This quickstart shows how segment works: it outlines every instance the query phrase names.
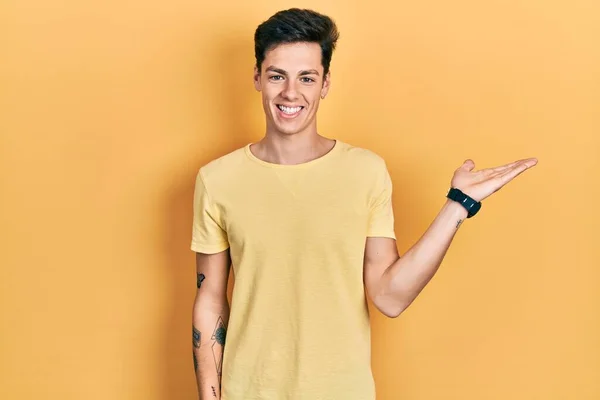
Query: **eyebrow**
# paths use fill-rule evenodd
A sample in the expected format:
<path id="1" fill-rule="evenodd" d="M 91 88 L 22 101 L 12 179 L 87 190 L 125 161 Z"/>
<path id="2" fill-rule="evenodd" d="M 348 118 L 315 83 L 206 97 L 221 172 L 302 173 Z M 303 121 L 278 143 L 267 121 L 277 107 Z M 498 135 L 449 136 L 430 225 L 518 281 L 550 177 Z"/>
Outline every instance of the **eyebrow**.
<path id="1" fill-rule="evenodd" d="M 267 72 L 270 71 L 278 73 L 282 75 L 287 76 L 288 75 L 286 71 L 282 69 L 273 66 L 269 66 L 266 70 Z M 300 71 L 299 76 L 311 75 L 315 75 L 319 76 L 319 72 L 318 71 L 314 69 L 309 69 L 311 70 L 304 70 Z"/>

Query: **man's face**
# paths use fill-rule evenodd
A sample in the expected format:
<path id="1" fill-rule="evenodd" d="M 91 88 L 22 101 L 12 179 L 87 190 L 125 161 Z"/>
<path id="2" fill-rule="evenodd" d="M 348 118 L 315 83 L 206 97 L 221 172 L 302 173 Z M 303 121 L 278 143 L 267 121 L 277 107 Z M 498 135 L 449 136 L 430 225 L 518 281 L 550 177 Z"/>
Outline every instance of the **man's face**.
<path id="1" fill-rule="evenodd" d="M 267 122 L 267 130 L 289 135 L 304 132 L 308 129 L 316 129 L 316 113 L 318 109 L 320 98 L 327 94 L 330 83 L 330 73 L 323 77 L 323 67 L 321 63 L 321 49 L 318 43 L 302 43 L 282 44 L 267 52 L 260 71 L 255 67 L 254 76 L 254 83 L 257 90 L 262 92 L 262 100 Z"/>

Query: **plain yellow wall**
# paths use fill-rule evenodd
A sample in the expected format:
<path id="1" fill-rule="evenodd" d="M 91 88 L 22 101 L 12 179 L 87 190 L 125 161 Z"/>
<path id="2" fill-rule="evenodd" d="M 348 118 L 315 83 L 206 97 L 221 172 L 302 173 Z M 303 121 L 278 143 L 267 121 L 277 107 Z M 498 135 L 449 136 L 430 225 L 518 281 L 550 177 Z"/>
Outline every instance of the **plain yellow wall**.
<path id="1" fill-rule="evenodd" d="M 312 7 L 335 18 L 342 35 L 332 63 L 332 89 L 319 114 L 319 133 L 376 151 L 386 159 L 393 179 L 398 245 L 402 253 L 420 237 L 443 203 L 453 170 L 469 157 L 483 168 L 530 156 L 539 157 L 539 165 L 484 202 L 480 215 L 464 223 L 437 275 L 403 316 L 392 320 L 373 312 L 373 365 L 379 400 L 521 400 L 600 400 L 600 254 L 597 234 L 600 224 L 600 4 L 597 0 L 432 1 L 231 2 L 114 0 L 107 2 L 20 0 L 0 5 L 0 67 L 1 301 L 0 399 L 139 399 L 148 400 L 195 399 L 191 349 L 191 308 L 195 292 L 194 258 L 189 248 L 194 177 L 200 165 L 263 136 L 264 122 L 259 95 L 252 87 L 253 33 L 257 25 L 278 10 L 294 6 Z"/>

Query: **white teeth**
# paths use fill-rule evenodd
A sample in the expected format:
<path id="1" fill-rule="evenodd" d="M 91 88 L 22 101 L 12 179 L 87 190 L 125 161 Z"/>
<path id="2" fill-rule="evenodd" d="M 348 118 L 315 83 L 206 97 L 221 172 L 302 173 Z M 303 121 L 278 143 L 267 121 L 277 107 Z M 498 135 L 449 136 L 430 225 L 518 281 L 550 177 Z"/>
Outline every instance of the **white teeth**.
<path id="1" fill-rule="evenodd" d="M 287 107 L 279 105 L 278 104 L 278 108 L 284 112 L 286 114 L 294 114 L 298 112 L 303 108 L 301 107 Z"/>

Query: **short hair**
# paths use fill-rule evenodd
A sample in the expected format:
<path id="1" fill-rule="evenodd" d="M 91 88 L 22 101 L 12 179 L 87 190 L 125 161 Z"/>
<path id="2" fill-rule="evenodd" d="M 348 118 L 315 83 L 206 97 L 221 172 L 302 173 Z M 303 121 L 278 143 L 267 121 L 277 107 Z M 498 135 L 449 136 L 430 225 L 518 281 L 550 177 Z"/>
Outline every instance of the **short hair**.
<path id="1" fill-rule="evenodd" d="M 312 10 L 306 9 L 292 8 L 287 10 L 279 11 L 257 27 L 254 37 L 256 66 L 260 71 L 267 52 L 281 44 L 304 42 L 318 43 L 321 48 L 322 59 L 321 63 L 324 69 L 324 75 L 328 73 L 332 55 L 339 37 L 339 33 L 335 22 L 329 17 Z"/>

